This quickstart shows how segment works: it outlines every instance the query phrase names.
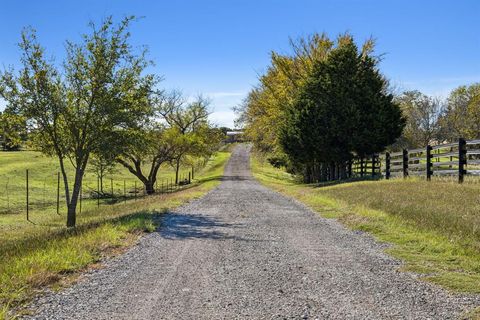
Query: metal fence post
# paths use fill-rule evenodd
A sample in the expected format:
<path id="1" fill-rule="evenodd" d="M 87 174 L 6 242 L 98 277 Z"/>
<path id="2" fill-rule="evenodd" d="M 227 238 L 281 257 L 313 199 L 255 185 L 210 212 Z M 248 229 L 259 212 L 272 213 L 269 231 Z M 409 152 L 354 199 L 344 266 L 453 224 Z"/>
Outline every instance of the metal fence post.
<path id="1" fill-rule="evenodd" d="M 386 152 L 385 155 L 385 177 L 387 180 L 390 179 L 391 171 L 391 157 L 389 152 Z"/>
<path id="2" fill-rule="evenodd" d="M 61 173 L 57 172 L 57 196 L 56 211 L 57 215 L 59 215 L 60 197 L 60 174 Z"/>
<path id="3" fill-rule="evenodd" d="M 467 159 L 466 154 L 467 156 L 466 140 L 463 138 L 459 138 L 459 142 L 458 148 L 459 152 L 458 159 L 459 162 L 458 167 L 458 181 L 459 183 L 463 183 L 464 179 L 464 175 L 466 174 L 465 166 L 467 163 Z"/>
<path id="4" fill-rule="evenodd" d="M 101 206 L 100 205 L 100 179 L 101 178 L 97 177 L 97 207 Z"/>
<path id="5" fill-rule="evenodd" d="M 432 160 L 433 157 L 432 152 L 432 146 L 428 145 L 427 144 L 426 151 L 426 173 L 427 181 L 430 181 L 433 173 L 432 167 L 433 169 Z"/>
<path id="6" fill-rule="evenodd" d="M 7 205 L 7 210 L 9 213 L 10 209 L 10 204 L 9 189 L 9 179 L 11 178 L 7 178 L 6 189 Z"/>
<path id="7" fill-rule="evenodd" d="M 80 185 L 79 204 L 79 212 L 81 215 L 82 209 L 82 196 L 83 182 L 81 186 Z"/>
<path id="8" fill-rule="evenodd" d="M 30 170 L 26 169 L 26 217 L 27 221 L 31 221 L 29 219 L 29 171 Z"/>
<path id="9" fill-rule="evenodd" d="M 407 149 L 403 149 L 403 176 L 404 178 L 408 177 L 408 157 L 409 159 L 408 151 Z"/>

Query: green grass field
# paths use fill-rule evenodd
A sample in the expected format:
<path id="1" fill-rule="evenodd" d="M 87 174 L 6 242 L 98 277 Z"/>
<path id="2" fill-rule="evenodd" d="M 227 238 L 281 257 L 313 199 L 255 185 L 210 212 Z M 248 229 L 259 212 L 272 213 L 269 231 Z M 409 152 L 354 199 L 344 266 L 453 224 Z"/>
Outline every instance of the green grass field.
<path id="1" fill-rule="evenodd" d="M 136 241 L 141 233 L 153 231 L 158 222 L 157 217 L 163 212 L 176 207 L 194 198 L 200 197 L 219 183 L 223 173 L 224 166 L 231 153 L 226 150 L 218 153 L 208 161 L 205 167 L 198 172 L 194 183 L 175 192 L 142 197 L 124 202 L 96 207 L 96 204 L 85 205 L 84 210 L 78 216 L 78 227 L 74 230 L 68 230 L 64 227 L 66 214 L 57 215 L 49 210 L 45 212 L 38 211 L 34 218 L 35 224 L 16 218 L 22 214 L 0 214 L 0 319 L 6 318 L 9 310 L 15 309 L 13 314 L 21 311 L 18 307 L 28 300 L 35 292 L 48 286 L 53 288 L 60 287 L 72 281 L 79 271 L 91 266 L 106 256 L 117 254 Z"/>
<path id="2" fill-rule="evenodd" d="M 297 183 L 293 177 L 282 170 L 274 168 L 259 157 L 253 157 L 252 162 L 252 169 L 255 177 L 262 183 L 280 192 L 300 200 L 325 217 L 338 219 L 350 228 L 362 230 L 373 234 L 378 240 L 392 243 L 389 253 L 405 261 L 404 269 L 422 274 L 424 279 L 441 285 L 455 291 L 480 293 L 480 181 L 460 184 L 451 179 L 442 179 L 429 182 L 419 179 L 398 179 L 374 181 L 349 182 L 333 185 L 304 185 Z"/>
<path id="3" fill-rule="evenodd" d="M 40 152 L 30 151 L 8 152 L 0 151 L 0 215 L 7 213 L 26 213 L 26 170 L 29 169 L 29 206 L 32 211 L 46 211 L 46 209 L 56 213 L 57 185 L 57 175 L 59 171 L 58 159 L 44 156 Z M 133 197 L 136 183 L 137 192 L 142 193 L 143 186 L 137 178 L 121 165 L 117 165 L 113 173 L 108 175 L 104 178 L 103 185 L 104 192 L 110 194 L 113 186 L 113 192 L 116 197 L 124 197 L 124 189 L 127 197 Z M 92 194 L 96 193 L 98 186 L 96 174 L 87 168 L 83 184 L 83 199 L 92 198 Z M 175 177 L 173 168 L 169 165 L 164 164 L 158 174 L 157 188 L 160 189 Z M 66 211 L 63 181 L 61 176 L 60 185 L 60 211 Z M 66 164 L 71 185 L 73 180 L 73 168 L 67 160 Z M 188 177 L 188 172 L 191 168 L 181 168 L 180 177 Z M 102 199 L 102 202 L 108 202 L 112 199 Z"/>

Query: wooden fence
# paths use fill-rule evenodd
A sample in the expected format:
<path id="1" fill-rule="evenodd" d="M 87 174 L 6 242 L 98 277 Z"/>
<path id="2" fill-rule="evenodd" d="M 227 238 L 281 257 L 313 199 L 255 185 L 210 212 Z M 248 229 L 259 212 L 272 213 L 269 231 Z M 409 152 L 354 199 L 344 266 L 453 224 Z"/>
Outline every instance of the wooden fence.
<path id="1" fill-rule="evenodd" d="M 468 175 L 473 176 L 480 176 L 480 139 L 476 140 L 467 140 L 460 138 L 458 142 L 435 145 L 428 145 L 423 148 L 411 149 L 405 149 L 401 151 L 392 153 L 388 152 L 361 159 L 356 159 L 352 165 L 352 176 L 359 176 L 364 177 L 370 175 L 374 177 L 382 176 L 387 179 L 394 177 L 398 177 L 419 176 L 424 177 L 428 180 L 435 176 L 457 176 L 460 183 L 464 182 L 464 177 Z"/>

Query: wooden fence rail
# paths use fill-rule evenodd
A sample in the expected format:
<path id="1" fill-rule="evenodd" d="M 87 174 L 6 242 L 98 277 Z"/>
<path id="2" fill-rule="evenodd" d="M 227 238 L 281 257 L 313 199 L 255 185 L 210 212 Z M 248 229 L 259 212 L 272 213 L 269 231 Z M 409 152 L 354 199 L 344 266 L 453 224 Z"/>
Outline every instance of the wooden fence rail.
<path id="1" fill-rule="evenodd" d="M 438 145 L 428 145 L 423 148 L 411 149 L 409 150 L 405 149 L 399 152 L 388 152 L 378 155 L 378 167 L 374 166 L 374 174 L 379 174 L 388 179 L 392 177 L 424 176 L 428 181 L 433 176 L 458 176 L 458 182 L 462 183 L 466 175 L 475 175 L 480 176 L 480 139 L 476 140 L 467 140 L 460 138 L 458 142 Z M 371 159 L 375 159 L 374 155 Z"/>

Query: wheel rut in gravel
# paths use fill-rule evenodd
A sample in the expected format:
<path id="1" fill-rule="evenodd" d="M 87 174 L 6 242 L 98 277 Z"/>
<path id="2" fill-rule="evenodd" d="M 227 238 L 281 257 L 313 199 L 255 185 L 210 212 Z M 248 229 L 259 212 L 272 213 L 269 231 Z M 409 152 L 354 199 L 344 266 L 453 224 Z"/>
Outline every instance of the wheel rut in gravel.
<path id="1" fill-rule="evenodd" d="M 480 299 L 474 295 L 454 295 L 433 285 L 417 280 L 414 274 L 397 271 L 401 263 L 382 252 L 386 245 L 379 244 L 367 235 L 345 229 L 337 221 L 323 218 L 302 205 L 262 186 L 251 177 L 249 166 L 249 146 L 239 145 L 235 149 L 226 167 L 221 185 L 203 197 L 165 215 L 159 230 L 142 238 L 138 244 L 126 253 L 107 262 L 105 268 L 88 273 L 76 284 L 58 293 L 50 293 L 37 298 L 32 304 L 35 319 L 454 319 L 462 312 L 480 304 Z"/>

